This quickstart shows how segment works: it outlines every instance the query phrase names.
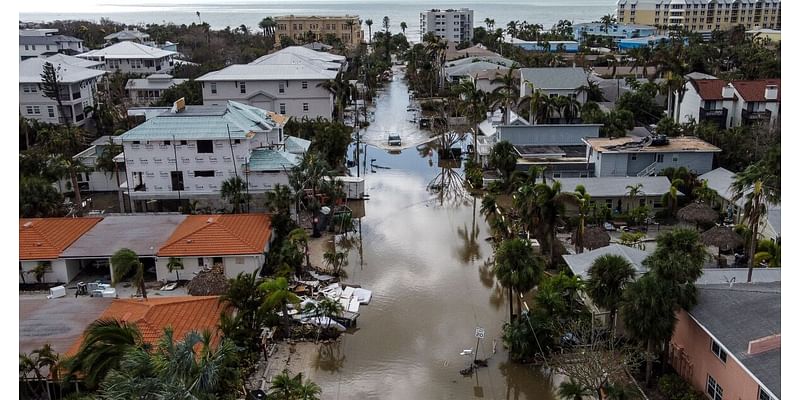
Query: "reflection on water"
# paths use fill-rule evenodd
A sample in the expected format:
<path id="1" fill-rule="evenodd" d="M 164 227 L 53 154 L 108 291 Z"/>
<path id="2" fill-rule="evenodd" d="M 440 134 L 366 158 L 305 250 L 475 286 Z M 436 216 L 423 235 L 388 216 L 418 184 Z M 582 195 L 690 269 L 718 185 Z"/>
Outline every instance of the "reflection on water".
<path id="1" fill-rule="evenodd" d="M 495 282 L 488 259 L 492 254 L 488 225 L 478 211 L 480 200 L 466 193 L 458 183 L 464 175 L 459 163 L 439 165 L 435 152 L 425 151 L 423 147 L 402 150 L 399 154 L 391 154 L 367 145 L 366 157 L 383 167 L 362 172 L 370 199 L 364 202 L 364 213 L 359 230 L 340 240 L 338 248 L 349 253 L 348 281 L 374 291 L 371 303 L 361 307 L 357 333 L 344 335 L 340 343 L 324 345 L 308 367 L 309 377 L 320 385 L 325 399 L 455 399 L 476 398 L 499 399 L 552 399 L 549 379 L 533 368 L 510 363 L 501 340 L 503 323 L 507 317 L 506 292 Z M 486 329 L 486 336 L 478 350 L 479 358 L 491 357 L 488 368 L 482 368 L 470 377 L 462 377 L 458 372 L 470 362 L 458 353 L 475 346 L 474 330 L 477 325 Z M 439 182 L 446 190 L 429 190 L 430 182 Z M 408 98 L 402 92 L 398 97 L 390 90 L 383 95 L 389 98 Z M 392 119 L 392 115 L 378 112 L 375 117 Z M 425 137 L 425 132 L 411 132 L 412 137 Z M 497 343 L 497 353 L 492 355 L 493 342 Z M 443 193 L 453 200 L 443 202 Z M 384 126 L 394 122 L 380 121 Z"/>

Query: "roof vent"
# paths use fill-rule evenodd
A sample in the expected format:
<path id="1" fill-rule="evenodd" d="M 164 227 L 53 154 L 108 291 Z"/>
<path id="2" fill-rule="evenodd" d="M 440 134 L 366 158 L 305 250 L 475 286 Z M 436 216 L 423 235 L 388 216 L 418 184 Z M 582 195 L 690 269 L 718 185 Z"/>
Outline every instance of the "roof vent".
<path id="1" fill-rule="evenodd" d="M 206 222 L 209 223 L 213 223 L 214 221 L 213 217 L 209 217 Z"/>
<path id="2" fill-rule="evenodd" d="M 174 102 L 172 110 L 175 113 L 180 113 L 184 111 L 186 106 L 185 102 L 185 98 L 182 97 Z"/>
<path id="3" fill-rule="evenodd" d="M 30 221 L 26 222 L 23 226 L 24 228 L 28 228 L 32 227 L 33 223 Z"/>
<path id="4" fill-rule="evenodd" d="M 734 97 L 734 88 L 730 83 L 724 86 L 723 86 L 721 95 L 723 99 L 730 99 Z"/>
<path id="5" fill-rule="evenodd" d="M 187 239 L 186 242 L 187 243 L 191 244 L 192 242 L 193 244 L 193 240 L 191 239 Z"/>
<path id="6" fill-rule="evenodd" d="M 777 349 L 781 347 L 781 333 L 773 335 L 754 340 L 751 340 L 748 344 L 748 349 L 747 353 L 751 355 L 761 353 L 772 350 Z"/>
<path id="7" fill-rule="evenodd" d="M 33 244 L 37 247 L 41 247 L 43 244 L 41 242 L 37 242 Z"/>

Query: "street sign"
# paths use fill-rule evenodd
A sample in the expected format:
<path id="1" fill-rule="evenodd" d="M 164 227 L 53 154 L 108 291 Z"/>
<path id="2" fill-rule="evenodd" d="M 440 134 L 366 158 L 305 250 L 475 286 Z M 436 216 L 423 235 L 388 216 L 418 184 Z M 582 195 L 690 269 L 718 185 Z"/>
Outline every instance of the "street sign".
<path id="1" fill-rule="evenodd" d="M 485 338 L 485 332 L 484 328 L 478 327 L 476 327 L 475 333 L 475 337 L 479 339 L 481 339 Z"/>

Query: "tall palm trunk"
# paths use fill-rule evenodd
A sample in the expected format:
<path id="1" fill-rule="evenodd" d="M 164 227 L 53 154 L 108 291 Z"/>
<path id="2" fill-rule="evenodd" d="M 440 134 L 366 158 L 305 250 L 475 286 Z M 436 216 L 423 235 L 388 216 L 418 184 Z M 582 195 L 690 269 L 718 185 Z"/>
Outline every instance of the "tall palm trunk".
<path id="1" fill-rule="evenodd" d="M 648 356 L 646 361 L 645 380 L 645 386 L 650 386 L 650 379 L 652 375 L 653 362 L 652 358 L 653 350 L 653 341 L 648 338 L 646 347 L 647 347 Z"/>
<path id="2" fill-rule="evenodd" d="M 70 177 L 73 188 L 74 194 L 75 205 L 79 211 L 82 207 L 81 202 L 82 204 L 82 197 L 81 199 L 80 189 L 77 177 L 77 173 L 72 168 L 70 171 Z"/>
<path id="3" fill-rule="evenodd" d="M 510 311 L 509 318 L 509 322 L 511 322 L 514 320 L 513 301 L 513 291 L 512 287 L 508 287 L 509 295 L 509 313 Z"/>

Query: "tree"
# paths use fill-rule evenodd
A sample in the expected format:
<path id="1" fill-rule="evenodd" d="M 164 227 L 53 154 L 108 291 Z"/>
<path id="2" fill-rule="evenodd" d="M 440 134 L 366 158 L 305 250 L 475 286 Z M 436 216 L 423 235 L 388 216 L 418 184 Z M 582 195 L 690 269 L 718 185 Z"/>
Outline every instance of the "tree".
<path id="1" fill-rule="evenodd" d="M 290 376 L 288 370 L 284 370 L 283 372 L 273 377 L 268 395 L 271 398 L 285 400 L 318 400 L 321 390 L 317 384 L 309 380 L 303 381 L 302 373 L 299 373 L 293 377 Z"/>
<path id="2" fill-rule="evenodd" d="M 744 218 L 751 232 L 748 245 L 749 266 L 748 275 L 748 283 L 752 278 L 752 269 L 755 263 L 755 257 L 760 231 L 761 221 L 767 213 L 768 204 L 780 204 L 780 178 L 763 161 L 748 167 L 736 175 L 730 189 L 733 193 L 732 201 L 736 202 L 745 199 Z"/>
<path id="3" fill-rule="evenodd" d="M 538 210 L 538 227 L 540 234 L 546 241 L 551 265 L 555 264 L 556 257 L 555 250 L 555 246 L 557 239 L 555 233 L 559 219 L 564 213 L 564 205 L 570 194 L 561 193 L 561 183 L 555 180 L 552 185 L 542 184 L 536 185 L 533 189 L 535 196 L 536 207 Z"/>
<path id="4" fill-rule="evenodd" d="M 170 87 L 162 92 L 158 101 L 153 104 L 157 106 L 171 106 L 179 99 L 183 98 L 186 105 L 203 105 L 202 88 L 201 82 L 191 79 L 184 82 Z"/>
<path id="5" fill-rule="evenodd" d="M 540 89 L 533 87 L 532 83 L 526 80 L 525 84 L 531 88 L 531 93 L 521 98 L 517 107 L 521 108 L 528 104 L 529 110 L 528 119 L 530 123 L 535 125 L 543 121 L 545 122 L 549 119 L 552 106 L 549 96 Z"/>
<path id="6" fill-rule="evenodd" d="M 74 193 L 74 204 L 79 210 L 82 206 L 82 201 L 78 179 L 78 174 L 90 170 L 78 159 L 73 156 L 83 150 L 86 139 L 84 133 L 80 129 L 67 125 L 65 126 L 56 126 L 46 133 L 46 139 L 39 151 L 46 152 L 70 180 L 71 185 Z"/>
<path id="7" fill-rule="evenodd" d="M 332 274 L 339 276 L 342 272 L 342 268 L 348 264 L 347 255 L 345 252 L 328 251 L 323 254 L 323 260 L 326 265 L 331 268 Z"/>
<path id="8" fill-rule="evenodd" d="M 242 206 L 250 202 L 250 196 L 247 192 L 246 182 L 238 176 L 230 178 L 222 182 L 220 193 L 221 197 L 233 205 L 233 213 L 236 214 L 242 212 Z"/>
<path id="9" fill-rule="evenodd" d="M 269 279 L 259 285 L 259 290 L 263 291 L 266 295 L 263 302 L 264 307 L 271 310 L 278 309 L 282 310 L 284 327 L 288 335 L 288 329 L 291 318 L 288 313 L 288 304 L 299 304 L 301 299 L 289 289 L 287 279 L 283 277 L 277 277 L 279 278 Z"/>
<path id="10" fill-rule="evenodd" d="M 179 271 L 184 269 L 184 267 L 183 263 L 181 259 L 176 257 L 170 257 L 167 264 L 167 269 L 171 272 L 175 272 L 176 274 L 176 282 L 180 281 L 179 275 Z"/>
<path id="11" fill-rule="evenodd" d="M 129 350 L 143 346 L 142 336 L 137 326 L 113 319 L 100 319 L 91 323 L 84 332 L 82 344 L 76 354 L 65 361 L 64 365 L 67 372 L 67 378 L 72 377 L 79 372 L 82 380 L 90 388 L 95 388 L 101 382 L 111 370 L 118 367 L 123 357 Z"/>
<path id="12" fill-rule="evenodd" d="M 230 305 L 236 310 L 235 317 L 228 313 L 222 313 L 221 317 L 220 326 L 224 336 L 233 340 L 236 346 L 254 351 L 258 348 L 259 340 L 262 326 L 265 324 L 267 315 L 262 307 L 265 299 L 265 293 L 259 289 L 259 283 L 256 273 L 246 273 L 240 272 L 235 278 L 229 279 L 229 285 L 227 291 L 220 296 L 220 302 Z"/>
<path id="13" fill-rule="evenodd" d="M 305 254 L 306 264 L 307 268 L 311 266 L 310 261 L 310 253 L 308 245 L 309 236 L 305 229 L 301 228 L 296 228 L 291 231 L 287 237 L 288 242 L 294 245 L 302 245 L 304 254 Z"/>
<path id="14" fill-rule="evenodd" d="M 504 111 L 504 120 L 505 124 L 510 124 L 510 116 L 512 104 L 519 98 L 519 85 L 515 76 L 515 72 L 518 68 L 516 64 L 508 69 L 506 73 L 491 80 L 491 84 L 499 84 L 499 86 L 493 90 L 492 94 L 494 95 L 496 103 L 503 105 Z"/>
<path id="15" fill-rule="evenodd" d="M 642 196 L 645 194 L 643 190 L 643 183 L 638 183 L 634 185 L 627 185 L 626 188 L 628 196 L 629 202 L 627 206 L 627 210 L 630 211 L 630 202 L 634 202 L 638 196 Z"/>
<path id="16" fill-rule="evenodd" d="M 368 26 L 369 36 L 368 44 L 372 45 L 371 44 L 372 37 L 371 28 L 373 24 L 373 20 L 371 19 L 367 19 L 364 23 Z"/>
<path id="17" fill-rule="evenodd" d="M 265 37 L 270 36 L 274 36 L 274 29 L 276 25 L 275 21 L 270 17 L 266 17 L 259 22 L 259 27 L 263 30 L 264 34 Z"/>
<path id="18" fill-rule="evenodd" d="M 384 16 L 382 21 L 382 25 L 386 33 L 388 33 L 390 24 L 390 20 L 388 16 Z"/>
<path id="19" fill-rule="evenodd" d="M 583 400 L 587 396 L 592 396 L 592 390 L 575 381 L 573 378 L 568 380 L 564 381 L 559 385 L 557 393 L 560 398 L 564 400 Z"/>
<path id="20" fill-rule="evenodd" d="M 499 141 L 492 149 L 489 155 L 489 164 L 498 169 L 503 174 L 504 182 L 508 183 L 512 173 L 516 167 L 517 158 L 518 158 L 516 150 L 510 142 L 506 141 Z"/>
<path id="21" fill-rule="evenodd" d="M 781 247 L 779 243 L 774 242 L 770 240 L 760 240 L 753 261 L 754 265 L 765 265 L 771 268 L 781 268 L 780 257 Z"/>
<path id="22" fill-rule="evenodd" d="M 70 116 L 65 115 L 65 110 L 63 106 L 61 80 L 62 78 L 60 74 L 61 70 L 61 65 L 55 67 L 51 62 L 44 62 L 42 68 L 41 79 L 42 83 L 40 84 L 42 93 L 47 97 L 56 101 L 58 108 L 57 112 L 58 112 L 59 123 L 63 123 L 69 127 L 72 121 L 72 111 L 70 108 Z"/>
<path id="23" fill-rule="evenodd" d="M 486 110 L 488 103 L 487 94 L 478 88 L 472 80 L 464 80 L 453 88 L 453 91 L 459 95 L 459 100 L 457 104 L 458 112 L 467 117 L 470 124 L 474 125 L 473 132 L 473 148 L 477 148 L 477 135 L 480 133 L 479 124 L 485 120 L 486 116 Z M 474 151 L 473 160 L 477 160 L 477 152 Z"/>
<path id="24" fill-rule="evenodd" d="M 400 23 L 400 27 L 402 31 L 403 35 L 405 35 L 405 32 L 407 28 L 407 25 L 405 21 L 403 21 Z"/>
<path id="25" fill-rule="evenodd" d="M 138 255 L 130 249 L 124 248 L 114 253 L 111 258 L 111 267 L 113 271 L 112 282 L 115 285 L 120 282 L 123 277 L 133 270 L 134 274 L 132 283 L 137 289 L 137 293 L 145 299 L 147 298 L 147 294 L 144 282 L 144 266 L 140 261 Z"/>
<path id="26" fill-rule="evenodd" d="M 607 254 L 596 258 L 588 271 L 589 279 L 586 284 L 586 288 L 589 295 L 595 304 L 609 311 L 611 326 L 616 327 L 616 313 L 622 298 L 624 287 L 635 278 L 635 269 L 626 259 L 619 255 Z"/>
<path id="27" fill-rule="evenodd" d="M 195 331 L 189 332 L 179 341 L 174 341 L 172 328 L 166 328 L 153 353 L 141 348 L 129 350 L 120 362 L 119 367 L 111 370 L 101 385 L 101 395 L 105 398 L 139 398 L 143 399 L 168 398 L 217 398 L 219 394 L 238 387 L 237 349 L 230 340 L 223 338 L 217 348 L 212 348 L 212 333 L 206 330 L 202 334 Z"/>
<path id="28" fill-rule="evenodd" d="M 535 255 L 533 249 L 528 242 L 517 238 L 508 240 L 504 240 L 500 245 L 496 252 L 495 259 L 495 264 L 492 269 L 499 282 L 509 290 L 509 311 L 510 321 L 514 319 L 513 308 L 513 292 L 516 290 L 519 296 L 531 290 L 539 281 L 544 269 L 544 264 L 540 258 Z M 520 304 L 517 309 L 522 309 Z M 517 298 L 518 304 L 521 300 Z"/>
<path id="29" fill-rule="evenodd" d="M 670 214 L 674 216 L 677 210 L 677 205 L 679 193 L 678 186 L 682 185 L 683 181 L 677 178 L 672 180 L 670 187 L 668 191 L 662 195 L 662 202 L 667 203 Z"/>
<path id="30" fill-rule="evenodd" d="M 627 329 L 635 338 L 643 342 L 647 350 L 645 380 L 648 386 L 652 375 L 652 364 L 656 344 L 670 339 L 677 320 L 675 314 L 674 292 L 668 283 L 660 280 L 656 274 L 647 273 L 642 277 L 626 286 L 624 291 L 620 310 Z"/>
<path id="31" fill-rule="evenodd" d="M 568 202 L 572 202 L 577 206 L 578 216 L 579 217 L 578 224 L 576 231 L 575 249 L 576 253 L 583 253 L 583 243 L 586 220 L 592 207 L 591 195 L 588 193 L 583 185 L 577 185 L 574 193 L 572 193 L 566 198 Z"/>
<path id="32" fill-rule="evenodd" d="M 61 196 L 55 188 L 46 180 L 42 178 L 33 176 L 21 176 L 19 183 L 19 216 L 26 218 L 37 218 L 55 216 L 59 214 L 62 200 Z"/>

